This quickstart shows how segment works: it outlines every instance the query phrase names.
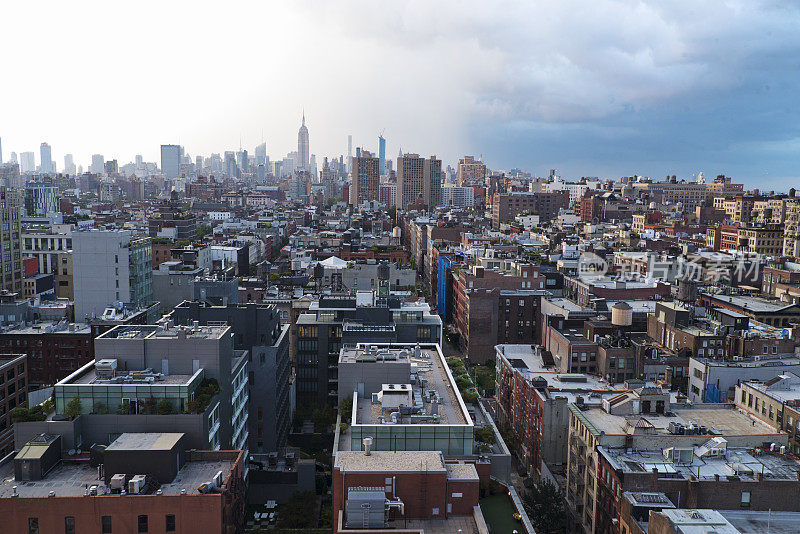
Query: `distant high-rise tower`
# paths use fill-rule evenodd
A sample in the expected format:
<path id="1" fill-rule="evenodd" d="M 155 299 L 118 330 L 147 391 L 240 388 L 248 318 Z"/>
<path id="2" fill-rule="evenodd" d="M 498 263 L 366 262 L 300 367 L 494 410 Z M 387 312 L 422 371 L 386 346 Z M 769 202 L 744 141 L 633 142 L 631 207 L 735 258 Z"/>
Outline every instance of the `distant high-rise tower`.
<path id="1" fill-rule="evenodd" d="M 348 157 L 347 164 L 347 171 L 349 174 L 352 170 L 352 161 L 353 157 L 352 144 L 352 135 L 348 135 L 347 140 L 348 140 L 347 153 Z"/>
<path id="2" fill-rule="evenodd" d="M 380 190 L 380 186 L 378 158 L 373 157 L 371 153 L 365 150 L 359 150 L 359 156 L 353 159 L 352 182 L 350 189 L 350 201 L 354 206 L 358 206 L 366 201 L 375 201 L 379 200 Z"/>
<path id="3" fill-rule="evenodd" d="M 267 153 L 266 143 L 262 141 L 262 143 L 255 147 L 255 165 L 266 165 Z"/>
<path id="4" fill-rule="evenodd" d="M 92 157 L 92 162 L 89 171 L 94 174 L 102 174 L 104 171 L 105 163 L 104 156 L 100 154 L 94 154 Z"/>
<path id="5" fill-rule="evenodd" d="M 421 199 L 430 210 L 441 203 L 441 161 L 434 156 L 424 159 L 416 154 L 407 153 L 397 158 L 397 206 L 403 209 Z"/>
<path id="6" fill-rule="evenodd" d="M 1 139 L 0 140 L 0 164 L 4 163 L 3 162 L 2 144 Z"/>
<path id="7" fill-rule="evenodd" d="M 175 179 L 179 177 L 180 171 L 181 147 L 178 145 L 161 145 L 161 170 L 164 175 L 169 178 Z"/>
<path id="8" fill-rule="evenodd" d="M 35 152 L 21 152 L 20 155 L 20 168 L 22 173 L 31 173 L 35 172 L 36 165 L 35 164 Z"/>
<path id="9" fill-rule="evenodd" d="M 309 170 L 309 157 L 310 153 L 309 148 L 309 136 L 308 129 L 305 124 L 305 117 L 303 113 L 301 126 L 298 133 L 298 164 L 301 170 Z"/>
<path id="10" fill-rule="evenodd" d="M 379 152 L 378 150 L 379 158 L 379 172 L 382 177 L 386 174 L 385 167 L 385 155 L 386 141 L 384 137 L 380 135 L 378 140 L 379 144 Z"/>
<path id="11" fill-rule="evenodd" d="M 40 172 L 44 174 L 54 174 L 54 165 L 53 165 L 51 148 L 49 144 L 43 141 L 40 146 Z"/>
<path id="12" fill-rule="evenodd" d="M 64 172 L 69 175 L 76 175 L 76 169 L 73 158 L 73 154 L 66 154 L 64 157 Z"/>

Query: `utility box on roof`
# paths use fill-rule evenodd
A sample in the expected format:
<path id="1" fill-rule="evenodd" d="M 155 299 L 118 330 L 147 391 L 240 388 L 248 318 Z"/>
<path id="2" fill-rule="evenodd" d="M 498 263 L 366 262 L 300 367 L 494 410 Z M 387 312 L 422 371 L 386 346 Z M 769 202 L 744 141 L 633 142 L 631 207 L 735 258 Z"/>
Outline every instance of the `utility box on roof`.
<path id="1" fill-rule="evenodd" d="M 57 435 L 42 434 L 27 442 L 16 455 L 14 459 L 15 480 L 20 481 L 28 481 L 41 480 L 61 459 L 61 436 Z"/>

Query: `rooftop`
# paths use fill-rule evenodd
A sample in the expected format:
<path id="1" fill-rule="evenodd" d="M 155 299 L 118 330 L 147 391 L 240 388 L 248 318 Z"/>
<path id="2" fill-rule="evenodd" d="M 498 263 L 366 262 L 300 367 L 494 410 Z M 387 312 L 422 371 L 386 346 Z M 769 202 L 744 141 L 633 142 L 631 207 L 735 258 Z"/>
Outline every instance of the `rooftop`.
<path id="1" fill-rule="evenodd" d="M 776 431 L 761 420 L 749 416 L 731 405 L 723 404 L 700 404 L 680 407 L 673 406 L 668 414 L 651 414 L 613 415 L 599 407 L 588 406 L 581 410 L 573 407 L 599 431 L 609 435 L 654 434 L 668 436 L 670 423 L 682 424 L 685 428 L 693 422 L 698 426 L 708 429 L 708 437 L 729 435 L 745 436 L 776 435 Z M 690 438 L 698 437 L 686 435 Z"/>
<path id="2" fill-rule="evenodd" d="M 112 443 L 105 450 L 116 451 L 170 450 L 176 446 L 184 434 L 180 433 L 123 433 Z"/>
<path id="3" fill-rule="evenodd" d="M 727 448 L 724 454 L 717 456 L 698 456 L 701 452 L 701 447 L 686 446 L 693 450 L 691 460 L 682 457 L 680 462 L 667 458 L 668 449 L 637 450 L 620 448 L 599 448 L 604 456 L 615 470 L 630 473 L 648 473 L 654 469 L 658 470 L 660 476 L 687 479 L 691 477 L 709 480 L 719 476 L 721 480 L 747 480 L 755 481 L 763 473 L 764 479 L 781 480 L 796 480 L 800 471 L 800 462 L 788 456 L 759 450 L 740 448 L 733 449 Z"/>
<path id="4" fill-rule="evenodd" d="M 228 325 L 213 325 L 175 326 L 168 322 L 161 325 L 120 325 L 99 336 L 98 339 L 120 339 L 175 338 L 214 339 L 221 339 L 230 328 Z"/>
<path id="5" fill-rule="evenodd" d="M 71 323 L 65 321 L 40 321 L 29 324 L 21 323 L 1 329 L 3 334 L 20 335 L 59 334 L 91 334 L 91 327 L 85 323 Z"/>
<path id="6" fill-rule="evenodd" d="M 421 345 L 418 351 L 414 345 L 394 345 L 360 344 L 354 349 L 341 349 L 340 362 L 360 362 L 368 364 L 384 365 L 384 362 L 393 359 L 401 362 L 406 361 L 412 365 L 408 383 L 401 386 L 408 386 L 409 408 L 414 408 L 414 414 L 401 414 L 398 424 L 417 424 L 418 420 L 425 424 L 458 424 L 463 425 L 471 423 L 460 395 L 442 355 L 438 345 Z M 383 424 L 399 408 L 396 404 L 380 401 L 375 403 L 371 397 L 358 399 L 356 418 L 356 424 Z M 436 418 L 431 417 L 423 419 L 425 415 L 433 416 L 434 403 Z M 430 392 L 435 392 L 436 402 L 432 398 Z M 387 390 L 393 386 L 387 384 Z"/>
<path id="7" fill-rule="evenodd" d="M 385 451 L 373 451 L 368 455 L 362 451 L 338 451 L 333 465 L 346 473 L 363 472 L 446 472 L 443 455 L 438 451 L 399 451 L 395 452 Z"/>
<path id="8" fill-rule="evenodd" d="M 109 489 L 98 476 L 98 470 L 87 461 L 62 461 L 48 473 L 43 480 L 33 481 L 16 481 L 14 477 L 14 462 L 8 462 L 0 467 L 0 498 L 12 497 L 15 485 L 17 493 L 20 497 L 47 497 L 52 490 L 56 496 L 84 496 L 87 488 L 97 485 L 99 496 L 110 493 Z M 205 482 L 212 480 L 217 472 L 229 473 L 234 465 L 234 460 L 223 459 L 214 461 L 190 461 L 183 466 L 172 483 L 159 486 L 162 493 L 168 495 L 179 495 L 183 489 L 188 494 L 199 494 L 198 487 Z M 115 498 L 110 495 L 106 498 Z"/>
<path id="9" fill-rule="evenodd" d="M 780 312 L 795 305 L 786 303 L 780 303 L 757 297 L 742 296 L 736 295 L 724 295 L 703 293 L 704 297 L 729 304 L 736 307 L 750 311 L 754 313 L 773 313 Z"/>

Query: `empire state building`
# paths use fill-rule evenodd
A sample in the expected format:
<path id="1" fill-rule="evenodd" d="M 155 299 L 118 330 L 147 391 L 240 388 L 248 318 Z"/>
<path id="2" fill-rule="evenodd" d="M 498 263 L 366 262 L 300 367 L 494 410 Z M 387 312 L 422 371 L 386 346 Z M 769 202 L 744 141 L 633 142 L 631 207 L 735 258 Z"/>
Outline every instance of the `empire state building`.
<path id="1" fill-rule="evenodd" d="M 309 166 L 309 137 L 308 130 L 305 124 L 305 117 L 303 112 L 302 123 L 298 133 L 298 159 L 299 157 L 298 165 L 303 170 L 308 170 Z"/>

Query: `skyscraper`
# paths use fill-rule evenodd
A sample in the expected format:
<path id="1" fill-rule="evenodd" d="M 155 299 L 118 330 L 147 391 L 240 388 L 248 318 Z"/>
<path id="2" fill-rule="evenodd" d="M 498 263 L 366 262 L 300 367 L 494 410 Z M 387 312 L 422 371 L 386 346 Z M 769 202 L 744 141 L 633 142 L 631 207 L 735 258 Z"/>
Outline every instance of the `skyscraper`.
<path id="1" fill-rule="evenodd" d="M 348 135 L 347 138 L 348 142 L 347 151 L 348 160 L 347 158 L 347 171 L 349 174 L 352 170 L 352 161 L 353 157 L 352 146 L 352 135 Z"/>
<path id="2" fill-rule="evenodd" d="M 263 142 L 257 146 L 256 145 L 255 152 L 255 165 L 262 165 L 266 163 L 267 151 L 266 144 L 267 143 Z"/>
<path id="3" fill-rule="evenodd" d="M 350 203 L 357 206 L 367 201 L 378 201 L 380 196 L 379 177 L 379 165 L 378 158 L 373 157 L 371 153 L 365 150 L 361 150 L 359 156 L 353 159 L 352 180 L 352 184 L 350 190 Z"/>
<path id="4" fill-rule="evenodd" d="M 92 157 L 92 162 L 89 171 L 94 174 L 102 174 L 104 171 L 105 163 L 104 156 L 100 154 L 94 154 Z"/>
<path id="5" fill-rule="evenodd" d="M 35 172 L 36 168 L 35 161 L 35 156 L 34 152 L 21 152 L 20 155 L 20 168 L 22 173 L 31 173 Z"/>
<path id="6" fill-rule="evenodd" d="M 384 137 L 380 135 L 378 140 L 379 144 L 379 172 L 382 177 L 386 174 L 385 165 L 385 155 L 386 141 Z"/>
<path id="7" fill-rule="evenodd" d="M 458 165 L 456 182 L 458 186 L 483 184 L 486 177 L 486 165 L 480 159 L 476 160 L 473 156 L 466 156 L 460 159 Z"/>
<path id="8" fill-rule="evenodd" d="M 0 164 L 4 163 L 3 162 L 2 144 L 1 138 L 0 140 Z"/>
<path id="9" fill-rule="evenodd" d="M 303 170 L 308 170 L 309 164 L 309 135 L 308 130 L 305 124 L 305 117 L 303 113 L 301 126 L 298 133 L 298 167 Z"/>
<path id="10" fill-rule="evenodd" d="M 421 199 L 430 210 L 441 203 L 441 161 L 434 156 L 427 159 L 422 159 L 416 154 L 407 153 L 398 157 L 397 166 L 397 205 L 403 209 Z"/>
<path id="11" fill-rule="evenodd" d="M 177 179 L 180 175 L 180 170 L 181 148 L 179 145 L 161 145 L 161 172 L 168 178 Z"/>
<path id="12" fill-rule="evenodd" d="M 236 154 L 232 151 L 224 151 L 224 170 L 226 175 L 230 178 L 238 178 L 238 167 L 236 161 Z"/>
<path id="13" fill-rule="evenodd" d="M 44 174 L 53 174 L 55 171 L 52 159 L 52 154 L 50 145 L 45 142 L 40 144 L 40 172 Z"/>
<path id="14" fill-rule="evenodd" d="M 76 168 L 74 163 L 73 154 L 66 154 L 64 157 L 64 172 L 69 175 L 76 175 Z"/>
<path id="15" fill-rule="evenodd" d="M 0 185 L 0 222 L 5 230 L 0 235 L 0 247 L 5 251 L 0 262 L 0 288 L 18 293 L 22 291 L 22 272 L 20 252 L 21 244 L 20 224 L 21 206 L 21 195 L 16 191 Z"/>

